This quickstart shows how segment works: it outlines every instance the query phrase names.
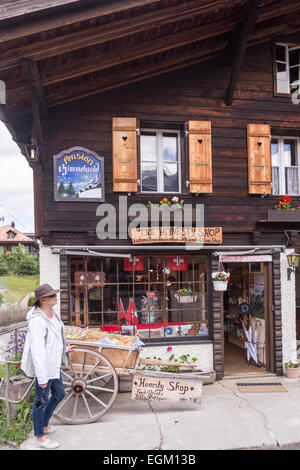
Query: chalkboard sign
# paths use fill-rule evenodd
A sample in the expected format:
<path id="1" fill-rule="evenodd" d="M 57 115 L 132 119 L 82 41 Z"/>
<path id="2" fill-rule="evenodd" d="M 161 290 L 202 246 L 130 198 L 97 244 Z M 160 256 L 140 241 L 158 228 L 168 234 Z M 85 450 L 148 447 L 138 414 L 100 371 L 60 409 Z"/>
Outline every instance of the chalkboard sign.
<path id="1" fill-rule="evenodd" d="M 81 147 L 74 147 L 53 156 L 54 162 L 54 197 L 55 201 L 74 201 L 78 202 L 93 201 L 101 202 L 105 200 L 104 195 L 104 159 L 92 151 Z"/>

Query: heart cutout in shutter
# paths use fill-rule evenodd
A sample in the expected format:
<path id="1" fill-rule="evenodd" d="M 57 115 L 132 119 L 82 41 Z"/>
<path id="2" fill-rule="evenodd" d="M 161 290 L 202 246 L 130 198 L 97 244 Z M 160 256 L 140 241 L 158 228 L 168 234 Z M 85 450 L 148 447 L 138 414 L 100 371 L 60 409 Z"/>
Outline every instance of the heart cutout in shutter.
<path id="1" fill-rule="evenodd" d="M 198 139 L 198 141 L 200 144 L 204 141 L 202 139 Z"/>
<path id="2" fill-rule="evenodd" d="M 122 138 L 124 142 L 127 140 L 127 136 L 123 136 Z"/>

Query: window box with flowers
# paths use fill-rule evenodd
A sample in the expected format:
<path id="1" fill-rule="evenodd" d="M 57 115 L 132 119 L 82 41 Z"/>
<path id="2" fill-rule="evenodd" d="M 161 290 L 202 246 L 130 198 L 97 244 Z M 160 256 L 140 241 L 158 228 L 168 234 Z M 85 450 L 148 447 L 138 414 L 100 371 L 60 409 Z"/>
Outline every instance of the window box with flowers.
<path id="1" fill-rule="evenodd" d="M 268 209 L 268 222 L 300 222 L 300 207 L 294 208 L 292 206 L 291 196 L 284 196 L 274 207 L 274 209 Z"/>
<path id="2" fill-rule="evenodd" d="M 161 209 L 177 210 L 178 209 L 183 210 L 184 208 L 184 201 L 179 199 L 176 195 L 171 200 L 171 201 L 166 197 L 162 198 L 159 203 L 153 203 L 150 201 L 148 201 L 147 206 L 148 208 Z"/>
<path id="3" fill-rule="evenodd" d="M 227 290 L 228 282 L 230 278 L 230 273 L 223 271 L 217 271 L 212 273 L 212 278 L 215 292 L 216 291 L 225 291 Z"/>
<path id="4" fill-rule="evenodd" d="M 189 286 L 178 290 L 176 294 L 175 295 L 176 300 L 180 303 L 189 303 L 196 302 L 198 299 L 198 295 L 193 292 L 190 286 Z"/>

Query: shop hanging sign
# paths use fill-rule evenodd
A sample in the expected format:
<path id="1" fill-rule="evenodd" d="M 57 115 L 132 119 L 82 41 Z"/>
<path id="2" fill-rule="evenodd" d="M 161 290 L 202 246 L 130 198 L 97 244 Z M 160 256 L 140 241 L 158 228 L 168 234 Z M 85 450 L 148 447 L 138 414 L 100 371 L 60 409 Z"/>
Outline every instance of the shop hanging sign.
<path id="1" fill-rule="evenodd" d="M 105 273 L 103 272 L 89 272 L 85 273 L 85 272 L 76 271 L 75 274 L 75 285 L 78 286 L 87 285 L 100 286 L 104 286 L 105 282 Z"/>
<path id="2" fill-rule="evenodd" d="M 131 259 L 125 258 L 124 261 L 124 271 L 133 271 L 131 270 L 138 271 L 143 271 L 144 269 L 144 257 L 137 256 L 139 257 L 134 257 Z"/>
<path id="3" fill-rule="evenodd" d="M 178 227 L 175 226 L 171 227 L 146 227 L 132 228 L 131 230 L 132 244 L 162 243 L 171 242 L 176 243 L 185 243 L 218 244 L 222 244 L 222 227 L 210 227 L 206 228 L 194 227 Z"/>
<path id="4" fill-rule="evenodd" d="M 104 159 L 92 151 L 81 147 L 74 147 L 53 156 L 54 162 L 54 197 L 55 201 L 72 201 L 76 200 L 77 202 L 92 201 L 100 202 L 105 200 L 104 193 Z"/>
<path id="5" fill-rule="evenodd" d="M 220 255 L 220 261 L 225 262 L 236 262 L 240 263 L 245 262 L 245 263 L 266 262 L 272 262 L 272 255 L 261 255 L 256 255 L 243 256 L 237 255 Z"/>

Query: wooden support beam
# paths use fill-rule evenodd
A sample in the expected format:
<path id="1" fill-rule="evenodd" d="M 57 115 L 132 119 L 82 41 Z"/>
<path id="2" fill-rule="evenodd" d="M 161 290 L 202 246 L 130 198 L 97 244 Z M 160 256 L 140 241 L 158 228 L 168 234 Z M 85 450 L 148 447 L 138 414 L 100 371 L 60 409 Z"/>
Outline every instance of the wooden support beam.
<path id="1" fill-rule="evenodd" d="M 228 45 L 225 52 L 225 57 L 231 59 L 232 63 L 232 70 L 228 89 L 225 102 L 227 106 L 231 106 L 232 104 L 234 93 L 240 72 L 244 57 L 249 36 L 255 25 L 258 17 L 258 10 L 261 0 L 249 0 L 245 7 L 241 22 L 233 32 L 231 40 Z"/>
<path id="2" fill-rule="evenodd" d="M 28 89 L 30 97 L 31 108 L 32 112 L 32 138 L 36 141 L 38 146 L 39 160 L 42 161 L 44 160 L 43 153 L 43 136 L 42 129 L 41 116 L 46 117 L 48 116 L 48 107 L 47 107 L 42 88 L 40 84 L 38 76 L 38 72 L 36 64 L 32 59 L 24 59 L 22 69 L 22 75 Z"/>
<path id="3" fill-rule="evenodd" d="M 22 61 L 23 66 L 22 67 L 22 74 L 23 78 L 26 83 L 27 87 L 29 90 L 30 94 L 34 94 L 39 104 L 41 116 L 43 118 L 48 118 L 49 112 L 44 92 L 39 78 L 39 74 L 36 63 L 33 59 L 29 58 L 24 58 Z"/>

